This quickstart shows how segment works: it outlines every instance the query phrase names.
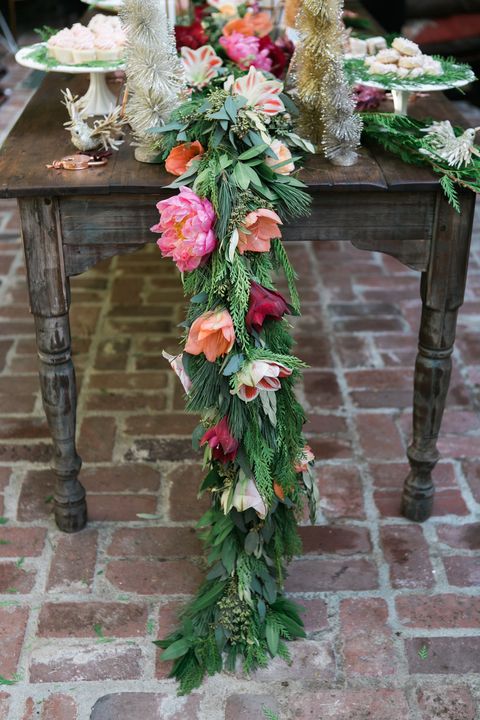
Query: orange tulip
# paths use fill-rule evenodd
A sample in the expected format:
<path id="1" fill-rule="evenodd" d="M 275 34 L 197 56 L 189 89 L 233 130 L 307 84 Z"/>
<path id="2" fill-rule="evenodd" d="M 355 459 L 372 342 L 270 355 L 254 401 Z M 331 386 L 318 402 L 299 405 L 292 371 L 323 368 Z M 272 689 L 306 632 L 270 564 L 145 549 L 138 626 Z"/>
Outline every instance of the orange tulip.
<path id="1" fill-rule="evenodd" d="M 235 18 L 226 23 L 223 29 L 223 35 L 228 36 L 235 32 L 237 32 L 247 36 L 255 35 L 259 37 L 263 37 L 269 34 L 273 30 L 273 25 L 269 15 L 267 12 L 260 12 L 258 13 L 248 13 L 242 18 Z"/>
<path id="2" fill-rule="evenodd" d="M 237 32 L 249 36 L 253 35 L 253 29 L 248 20 L 248 15 L 242 18 L 237 18 L 233 19 L 226 23 L 222 31 L 224 36 L 230 36 L 233 32 Z"/>
<path id="3" fill-rule="evenodd" d="M 204 148 L 199 141 L 183 143 L 174 147 L 169 154 L 165 162 L 165 165 L 167 172 L 179 176 L 185 173 L 190 166 L 192 160 L 201 156 L 204 152 Z"/>
<path id="4" fill-rule="evenodd" d="M 242 254 L 246 251 L 259 252 L 269 252 L 272 238 L 281 238 L 281 232 L 279 228 L 282 222 L 279 216 L 271 210 L 265 208 L 261 208 L 247 214 L 244 220 L 244 227 L 247 232 L 239 231 L 238 253 Z"/>
<path id="5" fill-rule="evenodd" d="M 269 13 L 261 11 L 263 12 L 253 13 L 250 16 L 250 22 L 253 28 L 254 34 L 260 37 L 264 37 L 268 35 L 273 29 L 273 24 L 270 17 Z"/>
<path id="6" fill-rule="evenodd" d="M 221 310 L 219 311 L 208 311 L 195 320 L 190 329 L 185 349 L 186 352 L 195 355 L 204 354 L 208 361 L 213 362 L 218 358 L 228 353 L 232 348 L 235 341 L 233 322 L 231 317 L 227 310 Z"/>

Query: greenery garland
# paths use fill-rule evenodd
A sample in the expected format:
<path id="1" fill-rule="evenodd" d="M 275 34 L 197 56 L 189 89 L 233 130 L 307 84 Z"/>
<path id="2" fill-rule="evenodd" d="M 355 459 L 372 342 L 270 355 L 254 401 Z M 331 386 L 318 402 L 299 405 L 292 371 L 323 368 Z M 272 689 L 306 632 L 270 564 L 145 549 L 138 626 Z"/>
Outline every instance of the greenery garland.
<path id="1" fill-rule="evenodd" d="M 480 194 L 480 167 L 479 148 L 472 145 L 473 151 L 468 163 L 463 163 L 458 166 L 453 165 L 444 158 L 432 142 L 432 135 L 425 131 L 432 126 L 433 120 L 422 121 L 406 116 L 388 113 L 361 113 L 364 123 L 363 132 L 365 137 L 377 142 L 409 164 L 429 166 L 440 175 L 440 183 L 445 194 L 449 201 L 456 210 L 460 213 L 460 206 L 458 200 L 457 186 L 466 188 Z M 453 127 L 453 132 L 458 139 L 465 135 L 463 128 Z"/>
<path id="2" fill-rule="evenodd" d="M 194 448 L 203 447 L 206 474 L 199 491 L 211 494 L 211 507 L 198 523 L 206 549 L 209 572 L 194 600 L 182 611 L 179 630 L 155 644 L 163 648 L 162 659 L 174 661 L 171 675 L 179 681 L 179 692 L 183 694 L 198 686 L 206 674 L 234 668 L 241 657 L 245 672 L 266 665 L 270 656 L 290 660 L 286 641 L 306 636 L 297 606 L 282 594 L 287 562 L 301 551 L 296 519 L 307 499 L 313 521 L 316 513 L 317 488 L 312 472 L 313 456 L 301 432 L 305 414 L 294 396 L 294 385 L 304 364 L 291 354 L 292 341 L 285 315 L 300 313 L 294 272 L 281 241 L 280 223 L 289 218 L 302 217 L 309 212 L 310 199 L 303 184 L 291 174 L 304 152 L 313 150 L 294 130 L 295 105 L 283 92 L 282 83 L 252 67 L 238 80 L 219 71 L 206 85 L 197 77 L 190 99 L 174 112 L 168 125 L 157 128 L 157 148 L 170 171 L 179 176 L 170 187 L 181 188 L 178 196 L 159 203 L 160 221 L 152 230 L 162 233 L 158 243 L 163 254 L 173 258 L 182 272 L 184 291 L 191 298 L 186 320 L 184 352 L 176 357 L 166 356 L 184 384 L 187 408 L 203 417 L 193 436 Z M 272 275 L 279 270 L 284 272 L 289 287 L 290 303 L 274 290 Z"/>

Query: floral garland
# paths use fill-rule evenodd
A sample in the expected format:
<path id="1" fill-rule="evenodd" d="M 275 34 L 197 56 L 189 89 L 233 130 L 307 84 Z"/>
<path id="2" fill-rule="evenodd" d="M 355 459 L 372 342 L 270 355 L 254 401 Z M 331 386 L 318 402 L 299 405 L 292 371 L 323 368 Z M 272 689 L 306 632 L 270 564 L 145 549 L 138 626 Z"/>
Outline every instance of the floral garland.
<path id="1" fill-rule="evenodd" d="M 300 314 L 294 274 L 281 240 L 281 225 L 287 219 L 308 215 L 310 200 L 303 183 L 292 175 L 305 153 L 313 151 L 312 146 L 296 134 L 294 126 L 296 111 L 281 82 L 268 73 L 274 65 L 260 47 L 245 38 L 259 38 L 254 29 L 267 27 L 261 13 L 227 20 L 215 45 L 222 59 L 211 45 L 180 49 L 191 94 L 188 100 L 173 112 L 168 125 L 157 128 L 158 148 L 167 170 L 178 178 L 169 186 L 180 190 L 178 194 L 157 204 L 161 219 L 151 230 L 161 235 L 157 243 L 164 257 L 171 257 L 181 272 L 185 293 L 190 299 L 185 326 L 184 351 L 176 356 L 165 355 L 184 386 L 187 410 L 201 413 L 201 422 L 192 435 L 193 447 L 203 449 L 206 474 L 199 491 L 211 494 L 211 506 L 198 523 L 207 552 L 208 575 L 193 601 L 182 611 L 179 629 L 157 644 L 164 649 L 161 659 L 174 661 L 171 676 L 179 680 L 179 693 L 187 693 L 200 684 L 206 674 L 234 668 L 241 657 L 246 672 L 267 665 L 269 657 L 290 658 L 286 641 L 306 636 L 297 606 L 282 594 L 287 562 L 301 550 L 296 521 L 307 498 L 312 521 L 316 513 L 317 490 L 313 472 L 313 455 L 301 431 L 306 417 L 293 392 L 304 363 L 291 354 L 292 341 L 286 316 Z M 281 269 L 285 275 L 290 295 L 289 303 L 274 287 L 272 274 Z M 222 18 L 210 18 L 210 24 L 222 27 Z M 226 23 L 236 23 L 230 35 L 224 31 Z M 242 39 L 234 37 L 240 26 Z"/>

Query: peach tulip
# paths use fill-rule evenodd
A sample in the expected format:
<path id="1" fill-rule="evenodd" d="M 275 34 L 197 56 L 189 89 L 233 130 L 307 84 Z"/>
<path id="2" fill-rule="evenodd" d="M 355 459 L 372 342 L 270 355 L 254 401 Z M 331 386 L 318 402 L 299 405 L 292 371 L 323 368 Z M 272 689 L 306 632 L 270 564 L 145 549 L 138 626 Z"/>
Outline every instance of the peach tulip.
<path id="1" fill-rule="evenodd" d="M 270 147 L 277 157 L 277 159 L 269 157 L 265 158 L 265 163 L 274 170 L 278 174 L 288 175 L 295 170 L 295 166 L 293 162 L 285 162 L 291 160 L 292 156 L 291 152 L 285 144 L 278 140 L 273 140 Z M 280 167 L 275 167 L 282 163 Z"/>
<path id="2" fill-rule="evenodd" d="M 242 254 L 247 251 L 256 252 L 266 252 L 270 251 L 271 239 L 281 237 L 281 232 L 278 226 L 282 224 L 282 222 L 278 215 L 273 211 L 265 208 L 261 208 L 247 214 L 244 221 L 244 227 L 249 233 L 239 230 L 238 252 Z"/>
<path id="3" fill-rule="evenodd" d="M 194 159 L 201 157 L 204 153 L 204 148 L 198 140 L 193 142 L 186 142 L 176 146 L 171 150 L 165 162 L 165 167 L 168 172 L 174 175 L 179 176 L 183 175 L 188 169 Z"/>
<path id="4" fill-rule="evenodd" d="M 218 358 L 228 353 L 232 348 L 235 341 L 233 322 L 231 317 L 227 310 L 208 311 L 194 321 L 190 329 L 185 349 L 186 352 L 195 355 L 199 355 L 203 353 L 209 362 L 213 362 Z"/>

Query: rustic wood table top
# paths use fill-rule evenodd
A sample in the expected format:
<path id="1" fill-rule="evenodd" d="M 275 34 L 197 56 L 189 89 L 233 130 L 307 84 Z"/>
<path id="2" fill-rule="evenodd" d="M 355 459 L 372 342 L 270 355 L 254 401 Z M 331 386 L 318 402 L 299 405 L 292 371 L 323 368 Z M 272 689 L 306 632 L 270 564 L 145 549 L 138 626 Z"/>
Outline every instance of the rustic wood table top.
<path id="1" fill-rule="evenodd" d="M 69 277 L 83 272 L 103 258 L 133 251 L 157 238 L 148 231 L 158 216 L 154 203 L 174 191 L 164 189 L 172 181 L 161 165 L 138 164 L 127 141 L 105 166 L 84 171 L 46 170 L 46 165 L 73 152 L 68 134 L 61 125 L 67 119 L 59 91 L 69 86 L 73 93 L 83 94 L 87 79 L 54 73 L 47 76 L 15 126 L 0 153 L 0 197 L 18 197 L 22 223 L 31 309 L 36 325 L 42 395 L 54 446 L 53 468 L 56 475 L 55 509 L 58 526 L 69 533 L 80 529 L 86 522 L 85 492 L 78 478 L 81 462 L 75 448 L 76 390 L 69 327 Z M 418 522 L 429 517 L 434 493 L 431 472 L 439 457 L 436 445 L 449 383 L 457 312 L 463 301 L 475 198 L 471 192 L 460 192 L 461 214 L 456 213 L 446 202 L 436 177 L 429 169 L 409 166 L 377 147 L 361 148 L 359 161 L 354 167 L 334 167 L 318 155 L 309 157 L 299 177 L 305 181 L 312 196 L 312 215 L 285 229 L 285 239 L 317 241 L 350 241 L 362 249 L 386 252 L 421 272 L 422 319 L 415 375 L 413 441 L 407 453 L 411 468 L 405 483 L 403 513 Z M 435 93 L 414 103 L 413 114 L 463 122 L 454 108 L 441 94 Z"/>
<path id="2" fill-rule="evenodd" d="M 61 127 L 68 118 L 62 103 L 61 89 L 68 87 L 76 94 L 83 95 L 88 84 L 85 77 L 52 72 L 47 76 L 10 134 L 0 154 L 0 197 L 30 197 L 36 195 L 60 196 L 92 193 L 99 194 L 140 192 L 154 193 L 172 181 L 162 165 L 140 165 L 135 161 L 129 144 L 124 144 L 106 166 L 84 172 L 58 171 L 47 171 L 45 166 L 53 161 L 73 152 L 68 133 Z M 300 176 L 309 186 L 312 192 L 352 190 L 436 190 L 438 186 L 437 176 L 427 168 L 409 166 L 378 147 L 362 148 L 358 164 L 346 168 L 333 166 L 319 155 L 308 157 Z M 451 119 L 462 125 L 462 118 L 457 112 L 453 103 L 447 101 L 440 92 L 414 102 L 412 114 L 421 117 L 431 116 L 437 119 Z"/>

